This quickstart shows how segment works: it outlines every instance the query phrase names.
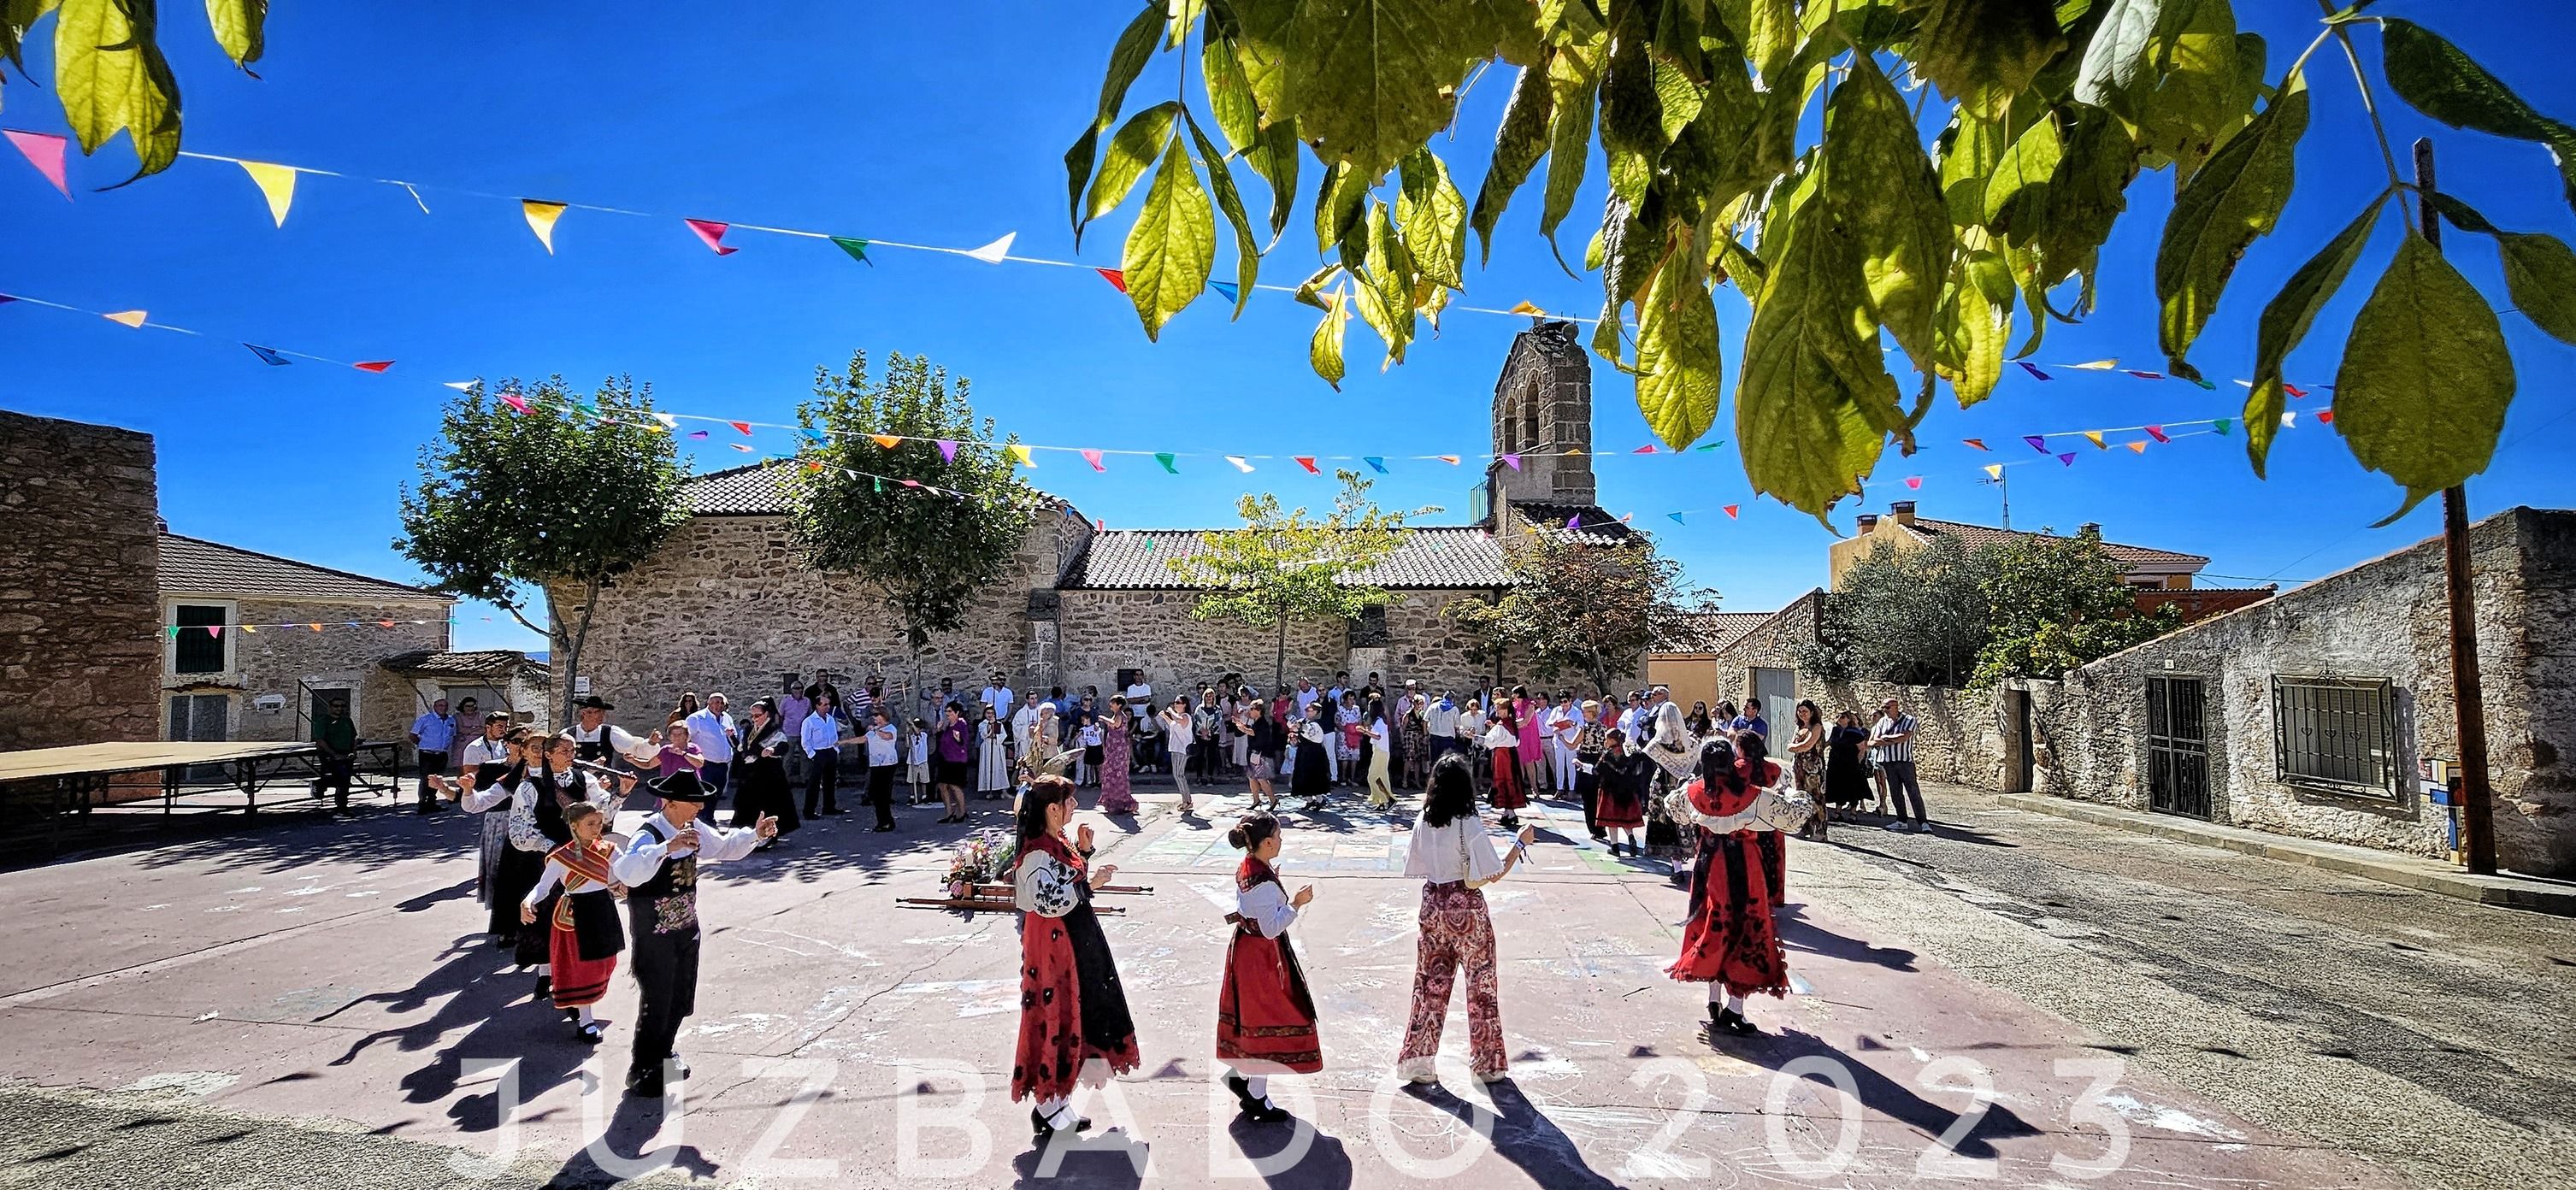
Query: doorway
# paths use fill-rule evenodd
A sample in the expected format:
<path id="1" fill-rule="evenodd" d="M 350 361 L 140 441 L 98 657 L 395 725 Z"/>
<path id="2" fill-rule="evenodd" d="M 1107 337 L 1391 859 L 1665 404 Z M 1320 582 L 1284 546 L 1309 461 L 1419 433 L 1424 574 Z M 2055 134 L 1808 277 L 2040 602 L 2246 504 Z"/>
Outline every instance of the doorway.
<path id="1" fill-rule="evenodd" d="M 2152 811 L 2207 820 L 2211 815 L 2209 794 L 2203 682 L 2197 678 L 2156 676 L 2147 680 L 2149 787 L 2149 807 Z"/>
<path id="2" fill-rule="evenodd" d="M 1776 738 L 1784 738 L 1795 720 L 1794 711 L 1795 698 L 1794 671 L 1783 668 L 1754 668 L 1752 672 L 1753 697 L 1762 707 L 1763 716 L 1771 726 Z"/>
<path id="3" fill-rule="evenodd" d="M 2031 696 L 2027 690 L 2008 689 L 2003 692 L 2005 700 L 2007 752 L 2003 772 L 2003 793 L 2028 793 L 2035 789 L 2036 746 L 2034 718 Z"/>

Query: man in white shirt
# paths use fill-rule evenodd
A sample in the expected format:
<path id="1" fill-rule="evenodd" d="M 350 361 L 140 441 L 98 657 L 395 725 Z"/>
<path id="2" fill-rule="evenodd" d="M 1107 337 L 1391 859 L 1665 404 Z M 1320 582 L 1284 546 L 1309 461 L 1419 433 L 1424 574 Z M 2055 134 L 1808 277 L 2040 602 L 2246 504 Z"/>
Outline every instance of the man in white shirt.
<path id="1" fill-rule="evenodd" d="M 1013 691 L 1004 684 L 1004 675 L 997 671 L 990 675 L 987 686 L 980 692 L 980 702 L 992 708 L 997 719 L 1007 723 L 1013 720 L 1015 698 Z"/>
<path id="2" fill-rule="evenodd" d="M 445 777 L 456 728 L 446 698 L 434 700 L 430 710 L 417 717 L 408 734 L 415 748 L 419 774 L 416 811 L 423 814 L 434 813 L 438 807 L 432 779 Z"/>
<path id="3" fill-rule="evenodd" d="M 1549 732 L 1548 749 L 1556 790 L 1569 793 L 1575 788 L 1574 741 L 1584 721 L 1581 709 L 1573 693 L 1569 691 L 1561 694 L 1560 702 L 1550 712 L 1546 725 Z"/>
<path id="4" fill-rule="evenodd" d="M 576 759 L 612 769 L 618 759 L 637 770 L 658 771 L 659 744 L 638 737 L 606 721 L 606 713 L 614 707 L 596 694 L 576 702 L 577 725 L 572 733 L 576 747 Z"/>
<path id="5" fill-rule="evenodd" d="M 1016 762 L 1029 763 L 1030 742 L 1039 716 L 1037 708 L 1040 700 L 1033 697 L 1024 701 L 1009 718 L 1010 727 L 1009 752 Z"/>
<path id="6" fill-rule="evenodd" d="M 777 819 L 763 815 L 752 828 L 729 830 L 698 818 L 708 794 L 694 774 L 685 769 L 645 787 L 662 798 L 662 809 L 648 816 L 610 865 L 611 875 L 627 889 L 633 975 L 640 990 L 639 1017 L 626 1084 L 629 1093 L 642 1098 L 661 1098 L 668 1075 L 686 1076 L 690 1071 L 671 1048 L 682 1022 L 693 1013 L 701 942 L 697 910 L 698 864 L 743 858 L 778 831 Z"/>
<path id="7" fill-rule="evenodd" d="M 882 832 L 895 830 L 895 822 L 892 812 L 892 787 L 895 776 L 900 771 L 898 747 L 899 733 L 888 711 L 881 705 L 873 711 L 865 738 L 868 761 L 868 795 L 878 817 L 874 830 Z"/>
<path id="8" fill-rule="evenodd" d="M 1320 695 L 1309 679 L 1300 678 L 1293 700 L 1297 720 L 1302 721 L 1307 707 L 1313 703 Z"/>
<path id="9" fill-rule="evenodd" d="M 699 770 L 700 780 L 711 793 L 721 795 L 726 787 L 731 765 L 734 760 L 739 740 L 738 728 L 727 712 L 728 698 L 719 691 L 708 696 L 702 708 L 686 718 L 683 724 L 688 728 L 691 744 L 699 750 L 703 762 Z"/>

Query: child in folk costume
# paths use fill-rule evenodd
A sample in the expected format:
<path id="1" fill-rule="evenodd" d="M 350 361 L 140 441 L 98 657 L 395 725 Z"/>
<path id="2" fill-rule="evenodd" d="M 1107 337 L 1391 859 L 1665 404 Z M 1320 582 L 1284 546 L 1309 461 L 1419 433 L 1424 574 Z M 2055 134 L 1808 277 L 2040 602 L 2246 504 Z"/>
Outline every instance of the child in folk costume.
<path id="1" fill-rule="evenodd" d="M 1501 1033 L 1494 932 L 1481 888 L 1503 878 L 1523 858 L 1534 829 L 1523 827 L 1509 855 L 1499 857 L 1476 810 L 1473 774 L 1464 758 L 1451 753 L 1433 766 L 1423 809 L 1411 832 L 1404 875 L 1423 880 L 1416 973 L 1409 1022 L 1399 1055 L 1398 1074 L 1420 1084 L 1438 1081 L 1434 1068 L 1454 975 L 1464 972 L 1469 1022 L 1469 1064 L 1476 1077 L 1490 1082 L 1506 1076 L 1508 1061 Z"/>
<path id="2" fill-rule="evenodd" d="M 539 884 L 523 899 L 519 913 L 523 924 L 537 923 L 537 906 L 561 888 L 549 925 L 554 1004 L 572 1018 L 582 1039 L 595 1046 L 601 1040 L 606 1026 L 595 1017 L 594 1007 L 604 996 L 625 942 L 614 897 L 623 891 L 610 872 L 617 849 L 602 838 L 610 820 L 597 806 L 581 802 L 564 811 L 574 839 L 549 852 Z"/>
<path id="3" fill-rule="evenodd" d="M 1758 992 L 1783 997 L 1788 987 L 1785 955 L 1771 915 L 1780 882 L 1769 870 L 1775 862 L 1753 837 L 1759 833 L 1797 829 L 1809 815 L 1813 804 L 1802 794 L 1781 787 L 1778 765 L 1762 760 L 1739 768 L 1736 748 L 1722 734 L 1705 744 L 1701 754 L 1702 777 L 1668 799 L 1668 812 L 1676 819 L 1694 824 L 1699 852 L 1690 893 L 1690 913 L 1679 956 L 1667 971 L 1676 980 L 1707 983 L 1710 1030 L 1748 1035 L 1760 1031 L 1743 1016 L 1744 997 Z"/>
<path id="4" fill-rule="evenodd" d="M 1502 811 L 1501 822 L 1506 828 L 1519 826 L 1517 810 L 1528 805 L 1524 779 L 1525 771 L 1520 756 L 1521 721 L 1516 710 L 1509 704 L 1498 699 L 1485 739 L 1492 766 L 1492 805 Z"/>
<path id="5" fill-rule="evenodd" d="M 542 856 L 574 839 L 567 815 L 572 806 L 589 804 L 603 811 L 612 810 L 620 794 L 594 773 L 577 767 L 578 742 L 569 730 L 551 737 L 537 755 L 539 764 L 518 789 L 512 810 L 511 841 L 515 848 Z M 553 979 L 551 930 L 520 930 L 516 944 L 516 962 L 521 968 L 535 966 L 538 980 L 533 995 L 543 999 L 551 996 Z M 557 890 L 541 898 L 537 905 L 539 917 L 550 920 L 562 891 Z"/>
<path id="6" fill-rule="evenodd" d="M 1301 967 L 1286 931 L 1314 894 L 1311 884 L 1289 896 L 1273 865 L 1282 847 L 1278 820 L 1257 812 L 1244 816 L 1228 835 L 1228 842 L 1247 853 L 1237 869 L 1237 908 L 1226 920 L 1234 926 L 1218 1006 L 1216 1056 L 1229 1064 L 1224 1081 L 1241 1104 L 1243 1114 L 1256 1122 L 1274 1123 L 1289 1117 L 1266 1096 L 1266 1072 L 1314 1073 L 1322 1068 L 1316 1011 Z M 1244 1074 L 1238 1066 L 1253 1066 L 1262 1073 Z"/>
<path id="7" fill-rule="evenodd" d="M 1015 904 L 1022 913 L 1022 1006 L 1011 1085 L 1011 1098 L 1034 1100 L 1031 1117 L 1034 1139 L 1042 1144 L 1061 1130 L 1083 1132 L 1090 1122 L 1073 1114 L 1068 1100 L 1076 1085 L 1098 1085 L 1111 1076 L 1136 1069 L 1141 1059 L 1118 971 L 1091 903 L 1091 887 L 1114 876 L 1114 864 L 1091 869 L 1092 831 L 1086 824 L 1071 843 L 1063 835 L 1075 802 L 1075 787 L 1060 776 L 1041 776 L 1021 799 L 1018 823 L 1020 847 L 1015 864 Z"/>
<path id="8" fill-rule="evenodd" d="M 1655 774 L 1654 763 L 1645 756 L 1627 749 L 1625 733 L 1614 729 L 1603 733 L 1601 755 L 1591 763 L 1597 784 L 1596 820 L 1609 841 L 1609 853 L 1616 857 L 1624 844 L 1630 857 L 1642 858 L 1646 808 Z"/>
<path id="9" fill-rule="evenodd" d="M 647 817 L 610 865 L 612 880 L 626 887 L 634 976 L 639 988 L 639 1014 L 626 1086 L 629 1093 L 642 1098 L 660 1098 L 669 1074 L 685 1078 L 690 1070 L 672 1049 L 680 1025 L 694 1010 L 701 941 L 696 900 L 699 864 L 743 858 L 778 833 L 778 819 L 763 814 L 750 829 L 726 830 L 700 817 L 709 796 L 693 771 L 684 770 L 646 787 L 663 800 L 660 811 Z"/>

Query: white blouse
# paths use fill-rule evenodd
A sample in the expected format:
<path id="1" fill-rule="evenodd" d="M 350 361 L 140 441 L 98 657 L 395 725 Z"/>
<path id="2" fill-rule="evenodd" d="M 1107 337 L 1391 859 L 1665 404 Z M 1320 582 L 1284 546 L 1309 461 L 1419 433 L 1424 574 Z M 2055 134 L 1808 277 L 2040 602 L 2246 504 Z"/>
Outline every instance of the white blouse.
<path id="1" fill-rule="evenodd" d="M 1024 856 L 1017 865 L 1015 876 L 1014 899 L 1016 907 L 1022 911 L 1051 918 L 1068 916 L 1079 902 L 1078 886 L 1084 879 L 1074 868 L 1049 854 L 1034 852 Z"/>
<path id="2" fill-rule="evenodd" d="M 1237 894 L 1237 914 L 1251 924 L 1266 938 L 1276 938 L 1285 933 L 1298 915 L 1298 910 L 1291 905 L 1282 885 L 1277 880 L 1267 880 Z"/>
<path id="3" fill-rule="evenodd" d="M 1691 821 L 1712 832 L 1722 834 L 1748 830 L 1792 833 L 1802 828 L 1815 811 L 1813 801 L 1806 793 L 1785 785 L 1760 789 L 1749 807 L 1733 815 L 1720 816 L 1701 813 L 1690 802 L 1686 792 L 1678 790 L 1667 796 L 1666 807 L 1677 820 Z"/>
<path id="4" fill-rule="evenodd" d="M 1500 877 L 1503 863 L 1481 819 L 1471 813 L 1436 827 L 1418 818 L 1411 831 L 1404 874 L 1431 883 L 1454 883 L 1464 881 L 1480 885 Z"/>
<path id="5" fill-rule="evenodd" d="M 1518 734 L 1501 721 L 1495 720 L 1486 733 L 1483 743 L 1487 749 L 1516 748 L 1519 742 Z"/>

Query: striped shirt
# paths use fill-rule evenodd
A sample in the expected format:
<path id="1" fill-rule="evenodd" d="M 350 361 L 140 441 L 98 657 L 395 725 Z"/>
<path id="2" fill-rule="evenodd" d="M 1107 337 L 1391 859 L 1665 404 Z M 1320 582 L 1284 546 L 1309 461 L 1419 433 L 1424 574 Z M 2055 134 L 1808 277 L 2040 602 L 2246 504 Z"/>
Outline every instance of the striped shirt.
<path id="1" fill-rule="evenodd" d="M 1914 716 L 1901 714 L 1893 720 L 1883 716 L 1876 721 L 1872 731 L 1871 748 L 1873 759 L 1881 763 L 1890 762 L 1912 763 L 1914 759 L 1911 744 L 1911 735 L 1917 729 Z M 1884 738 L 1892 735 L 1906 737 L 1892 740 Z"/>

